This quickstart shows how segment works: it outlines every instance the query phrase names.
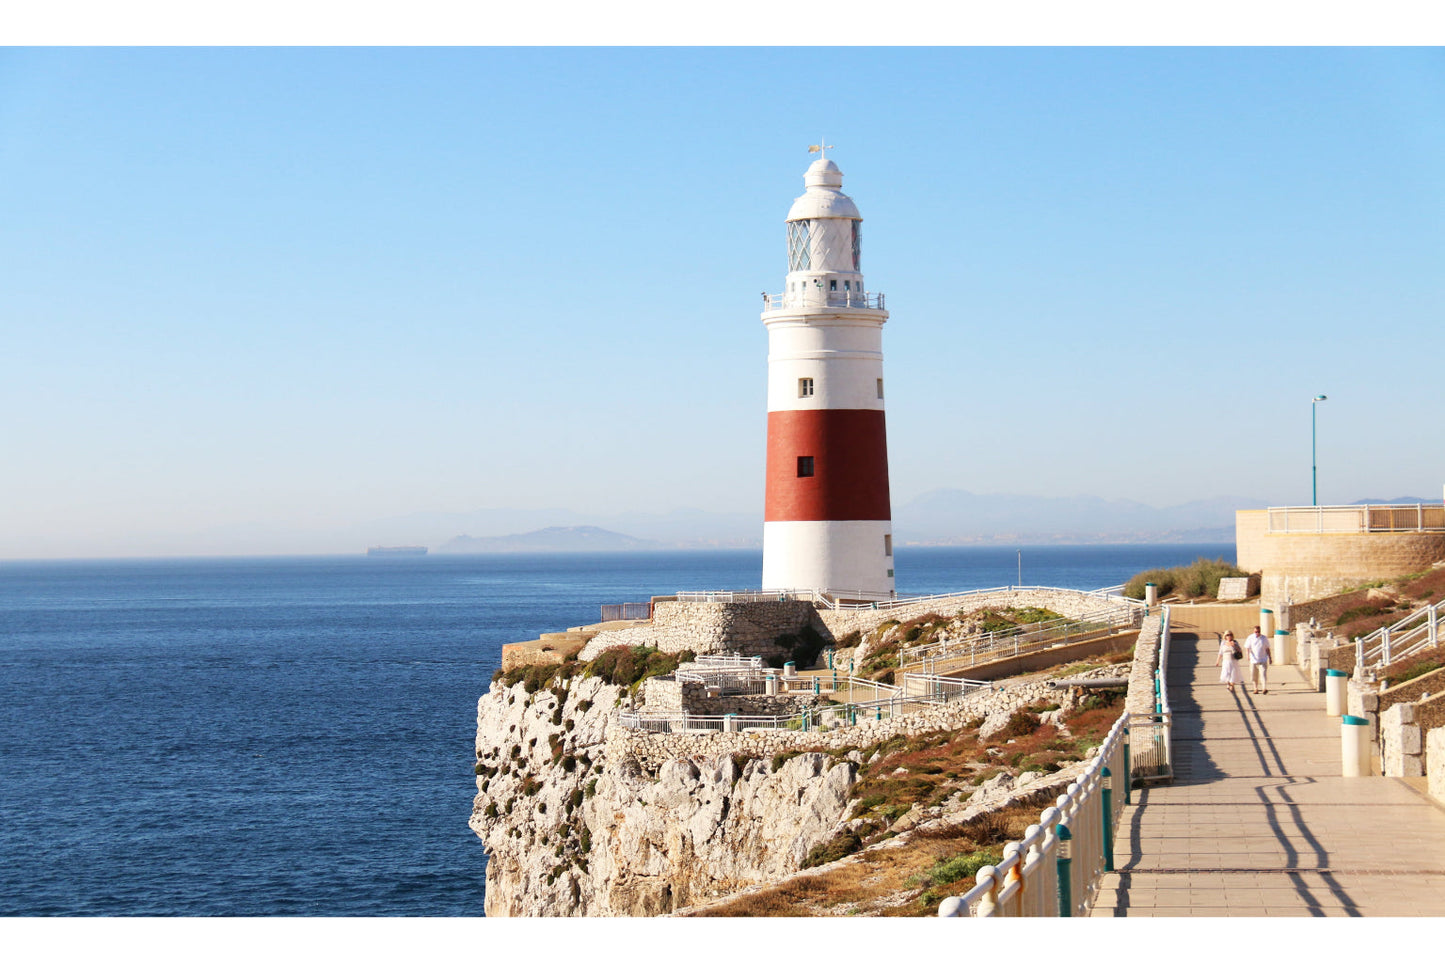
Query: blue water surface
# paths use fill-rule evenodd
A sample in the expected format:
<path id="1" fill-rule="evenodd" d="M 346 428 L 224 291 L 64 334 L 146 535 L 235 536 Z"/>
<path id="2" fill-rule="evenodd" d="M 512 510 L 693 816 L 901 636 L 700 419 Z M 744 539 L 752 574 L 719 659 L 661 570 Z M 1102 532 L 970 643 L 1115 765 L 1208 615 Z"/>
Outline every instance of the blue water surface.
<path id="1" fill-rule="evenodd" d="M 476 699 L 486 690 L 504 644 L 598 619 L 600 605 L 690 589 L 757 587 L 762 556 L 752 551 L 604 555 L 249 558 L 0 563 L 0 915 L 161 915 L 460 916 L 482 914 L 486 854 L 466 825 L 476 784 L 472 772 Z M 1233 557 L 1233 545 L 1024 547 L 1023 582 L 1090 589 L 1116 583 L 1144 568 L 1185 563 L 1200 555 Z M 1016 548 L 899 549 L 897 564 L 900 592 L 930 593 L 1009 584 L 1019 577 Z"/>

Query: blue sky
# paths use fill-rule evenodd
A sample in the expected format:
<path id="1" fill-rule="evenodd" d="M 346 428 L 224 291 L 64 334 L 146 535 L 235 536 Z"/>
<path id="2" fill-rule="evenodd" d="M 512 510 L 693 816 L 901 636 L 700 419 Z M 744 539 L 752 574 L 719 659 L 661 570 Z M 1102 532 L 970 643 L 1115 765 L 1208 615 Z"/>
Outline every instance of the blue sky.
<path id="1" fill-rule="evenodd" d="M 226 527 L 264 523 L 317 531 L 406 512 L 555 507 L 602 513 L 697 508 L 761 513 L 766 356 L 759 292 L 782 290 L 785 216 L 817 139 L 825 135 L 865 218 L 863 271 L 892 311 L 884 336 L 894 505 L 933 489 L 1129 498 L 1160 506 L 1224 494 L 1308 504 L 1311 396 L 1329 394 L 1319 413 L 1320 501 L 1441 494 L 1439 355 L 1445 279 L 1445 52 L 1438 48 L 953 48 L 13 49 L 0 50 L 0 378 L 0 557 L 147 553 L 157 532 L 172 533 L 192 551 L 227 552 Z"/>

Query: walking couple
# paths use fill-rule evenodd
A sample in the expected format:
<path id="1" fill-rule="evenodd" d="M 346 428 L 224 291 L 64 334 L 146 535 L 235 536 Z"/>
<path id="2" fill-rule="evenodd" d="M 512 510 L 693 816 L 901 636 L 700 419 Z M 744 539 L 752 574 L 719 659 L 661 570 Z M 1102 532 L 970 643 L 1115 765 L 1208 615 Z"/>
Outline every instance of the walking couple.
<path id="1" fill-rule="evenodd" d="M 1242 670 L 1239 664 L 1245 654 L 1249 656 L 1253 689 L 1254 694 L 1268 694 L 1267 670 L 1271 660 L 1268 640 L 1261 634 L 1260 627 L 1255 625 L 1242 650 L 1231 632 L 1226 632 L 1220 642 L 1216 666 L 1222 666 L 1220 681 L 1227 685 L 1229 692 L 1233 693 L 1235 684 L 1243 684 Z"/>

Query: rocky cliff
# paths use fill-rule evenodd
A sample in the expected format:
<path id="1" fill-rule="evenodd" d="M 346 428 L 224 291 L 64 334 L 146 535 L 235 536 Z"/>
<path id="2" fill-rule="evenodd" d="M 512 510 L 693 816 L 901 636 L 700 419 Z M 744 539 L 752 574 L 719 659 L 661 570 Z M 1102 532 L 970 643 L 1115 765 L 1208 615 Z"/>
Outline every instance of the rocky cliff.
<path id="1" fill-rule="evenodd" d="M 477 793 L 470 825 L 489 849 L 485 910 L 489 916 L 617 916 L 666 914 L 783 878 L 803 866 L 812 850 L 851 830 L 867 835 L 850 793 L 863 765 L 878 762 L 877 747 L 890 740 L 902 743 L 936 732 L 969 731 L 990 739 L 1026 706 L 1052 705 L 1039 721 L 1063 714 L 1083 695 L 1054 691 L 1043 681 L 978 692 L 970 698 L 892 719 L 814 732 L 771 730 L 756 732 L 655 734 L 613 726 L 614 709 L 631 699 L 627 689 L 577 674 L 542 687 L 496 682 L 478 704 Z M 919 821 L 966 810 L 974 812 L 992 796 L 1022 789 L 1039 773 L 998 774 L 996 759 L 980 776 L 993 778 L 971 792 L 963 786 L 944 803 L 888 818 L 877 830 L 903 831 Z M 1077 677 L 1116 673 L 1110 666 Z"/>
<path id="2" fill-rule="evenodd" d="M 833 836 L 845 813 L 858 762 L 835 754 L 807 753 L 790 758 L 775 769 L 769 759 L 729 753 L 654 761 L 630 749 L 630 739 L 605 739 L 609 715 L 627 691 L 594 678 L 573 678 L 531 693 L 520 683 L 509 688 L 497 683 L 479 702 L 477 752 L 478 790 L 471 825 L 489 849 L 485 908 L 488 916 L 605 916 L 658 915 L 796 870 L 813 847 Z"/>

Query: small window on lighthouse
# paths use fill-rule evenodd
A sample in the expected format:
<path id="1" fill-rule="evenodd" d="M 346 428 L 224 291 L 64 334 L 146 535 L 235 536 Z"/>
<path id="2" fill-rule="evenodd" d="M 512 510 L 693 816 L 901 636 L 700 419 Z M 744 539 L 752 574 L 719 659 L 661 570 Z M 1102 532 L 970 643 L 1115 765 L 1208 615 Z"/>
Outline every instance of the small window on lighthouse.
<path id="1" fill-rule="evenodd" d="M 798 456 L 797 461 L 797 473 L 798 477 L 814 477 L 814 456 Z"/>
<path id="2" fill-rule="evenodd" d="M 837 290 L 837 279 L 831 279 L 829 283 L 831 292 Z"/>
<path id="3" fill-rule="evenodd" d="M 884 546 L 885 556 L 891 557 L 893 553 L 892 548 L 892 541 L 891 534 L 884 534 Z"/>
<path id="4" fill-rule="evenodd" d="M 814 379 L 810 378 L 799 378 L 799 397 L 812 397 L 814 394 Z"/>
<path id="5" fill-rule="evenodd" d="M 877 398 L 882 399 L 884 398 L 883 378 L 877 378 Z"/>

